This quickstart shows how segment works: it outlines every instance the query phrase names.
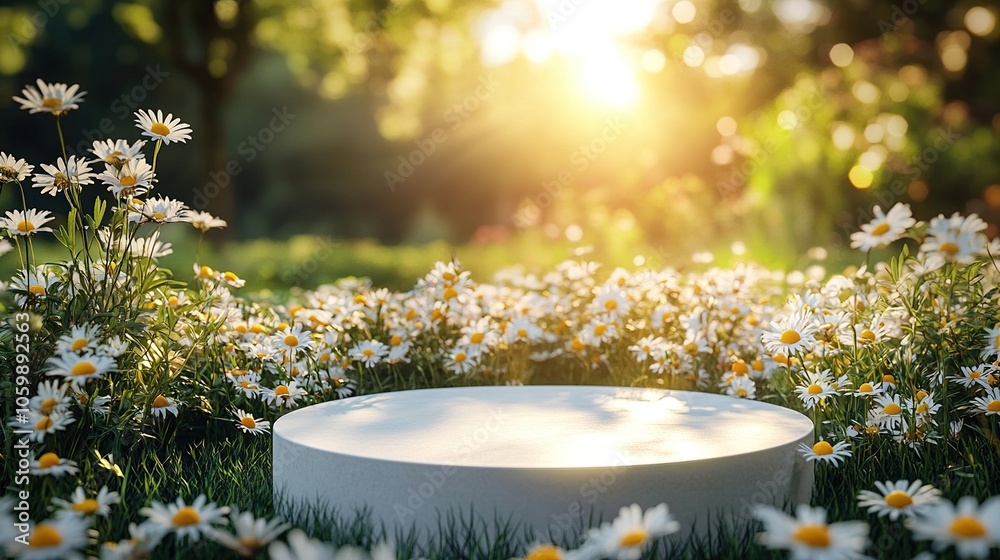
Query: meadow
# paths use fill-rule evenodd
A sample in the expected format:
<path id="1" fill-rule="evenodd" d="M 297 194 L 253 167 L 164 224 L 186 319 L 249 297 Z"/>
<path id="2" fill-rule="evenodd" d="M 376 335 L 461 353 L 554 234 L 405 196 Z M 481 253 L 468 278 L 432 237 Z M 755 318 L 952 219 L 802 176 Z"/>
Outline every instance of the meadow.
<path id="1" fill-rule="evenodd" d="M 168 114 L 136 112 L 137 138 L 94 142 L 93 158 L 66 157 L 38 166 L 0 153 L 2 188 L 53 195 L 51 209 L 5 209 L 2 259 L 16 271 L 3 288 L 3 342 L 6 496 L 0 503 L 0 536 L 8 555 L 21 558 L 185 558 L 200 557 L 343 558 L 750 558 L 986 558 L 1000 546 L 1000 439 L 1000 332 L 998 242 L 985 237 L 986 224 L 974 215 L 913 217 L 907 204 L 881 209 L 852 236 L 857 267 L 820 277 L 744 264 L 695 270 L 595 263 L 589 254 L 547 265 L 540 273 L 511 267 L 480 279 L 456 259 L 444 258 L 422 271 L 400 266 L 413 282 L 390 289 L 363 277 L 367 269 L 315 288 L 266 293 L 294 277 L 271 272 L 272 286 L 256 286 L 241 277 L 242 254 L 229 252 L 226 262 L 199 241 L 192 260 L 168 268 L 167 231 L 184 227 L 200 236 L 226 223 L 156 193 L 156 155 L 190 138 L 190 127 Z M 815 423 L 815 444 L 800 451 L 817 466 L 813 501 L 788 512 L 758 507 L 759 527 L 741 534 L 719 533 L 711 541 L 676 542 L 669 504 L 644 511 L 623 503 L 621 516 L 559 543 L 511 529 L 488 543 L 477 528 L 444 524 L 428 549 L 402 537 L 391 550 L 381 528 L 349 512 L 302 512 L 290 520 L 276 517 L 272 501 L 270 425 L 284 413 L 309 404 L 361 394 L 431 387 L 507 384 L 591 384 L 698 390 L 773 403 L 806 413 Z M 79 102 L 73 87 L 40 83 L 25 90 L 22 106 L 56 122 Z M 79 202 L 83 188 L 109 192 L 90 209 Z M 891 245 L 895 256 L 882 260 L 875 252 Z M 65 223 L 55 221 L 52 211 L 68 214 Z M 386 251 L 383 266 L 399 262 Z M 336 245 L 327 262 L 339 262 Z"/>

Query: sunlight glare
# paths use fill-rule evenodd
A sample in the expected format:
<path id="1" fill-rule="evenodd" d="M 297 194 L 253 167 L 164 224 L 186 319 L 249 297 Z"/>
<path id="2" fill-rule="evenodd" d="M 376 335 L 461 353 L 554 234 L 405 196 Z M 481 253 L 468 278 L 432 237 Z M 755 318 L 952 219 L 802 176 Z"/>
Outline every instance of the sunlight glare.
<path id="1" fill-rule="evenodd" d="M 630 106 L 639 98 L 639 85 L 636 78 L 634 67 L 621 51 L 612 45 L 608 45 L 605 49 L 596 50 L 590 54 L 581 56 L 580 61 L 580 80 L 584 90 L 589 96 L 598 101 L 615 107 L 622 108 Z"/>

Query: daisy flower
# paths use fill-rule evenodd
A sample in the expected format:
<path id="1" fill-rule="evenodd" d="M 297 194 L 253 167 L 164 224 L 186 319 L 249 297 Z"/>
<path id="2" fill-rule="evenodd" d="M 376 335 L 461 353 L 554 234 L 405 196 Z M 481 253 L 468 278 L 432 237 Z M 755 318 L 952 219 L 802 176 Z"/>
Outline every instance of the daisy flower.
<path id="1" fill-rule="evenodd" d="M 71 86 L 61 83 L 55 83 L 49 84 L 40 79 L 36 79 L 37 89 L 31 85 L 27 85 L 22 91 L 23 97 L 13 96 L 13 100 L 21 104 L 21 109 L 26 109 L 32 114 L 41 112 L 50 113 L 58 117 L 71 110 L 78 108 L 78 103 L 87 92 L 79 92 L 79 86 L 75 84 Z"/>
<path id="2" fill-rule="evenodd" d="M 212 229 L 220 228 L 224 228 L 228 225 L 225 220 L 218 218 L 207 212 L 190 210 L 186 210 L 183 215 L 184 219 L 192 225 L 196 229 L 204 233 Z"/>
<path id="3" fill-rule="evenodd" d="M 13 156 L 0 151 L 0 184 L 14 181 L 21 182 L 29 175 L 35 167 L 26 163 L 25 159 L 15 159 Z"/>
<path id="4" fill-rule="evenodd" d="M 166 418 L 168 414 L 170 414 L 176 417 L 178 414 L 177 402 L 173 399 L 165 396 L 161 394 L 156 396 L 152 401 L 150 410 L 153 415 L 158 418 Z"/>
<path id="5" fill-rule="evenodd" d="M 69 331 L 61 335 L 56 341 L 56 353 L 61 354 L 72 352 L 76 352 L 85 353 L 89 351 L 95 353 L 98 347 L 101 334 L 100 327 L 88 324 L 71 326 Z"/>
<path id="6" fill-rule="evenodd" d="M 60 477 L 67 474 L 74 475 L 79 472 L 76 462 L 66 459 L 61 458 L 53 452 L 48 452 L 41 455 L 37 460 L 33 461 L 30 470 L 32 474 L 43 475 L 50 475 Z"/>
<path id="7" fill-rule="evenodd" d="M 107 373 L 116 371 L 117 365 L 114 359 L 110 357 L 91 354 L 78 355 L 74 353 L 65 353 L 54 356 L 48 360 L 47 365 L 48 369 L 47 374 L 51 376 L 62 376 L 76 386 L 81 386 L 91 379 L 100 379 Z"/>
<path id="8" fill-rule="evenodd" d="M 1000 322 L 996 326 L 987 328 L 983 334 L 983 341 L 984 347 L 980 355 L 981 359 L 988 359 L 995 356 L 1000 355 Z"/>
<path id="9" fill-rule="evenodd" d="M 164 116 L 161 110 L 154 111 L 141 109 L 135 113 L 137 126 L 143 131 L 143 135 L 162 142 L 168 145 L 172 142 L 179 142 L 183 143 L 191 138 L 191 129 L 189 125 L 180 121 L 171 114 Z"/>
<path id="10" fill-rule="evenodd" d="M 829 370 L 817 373 L 809 372 L 806 378 L 807 385 L 796 386 L 795 390 L 804 405 L 805 409 L 809 410 L 824 398 L 831 396 L 840 395 L 833 385 L 833 381 L 829 378 Z"/>
<path id="11" fill-rule="evenodd" d="M 378 364 L 389 352 L 389 347 L 377 340 L 365 340 L 356 344 L 348 351 L 348 355 L 352 360 L 362 362 L 364 366 L 371 368 Z"/>
<path id="12" fill-rule="evenodd" d="M 887 245 L 897 240 L 905 234 L 907 230 L 917 222 L 913 219 L 909 204 L 896 203 L 887 213 L 883 213 L 879 205 L 873 207 L 874 217 L 872 221 L 861 226 L 862 231 L 853 233 L 851 237 L 851 248 L 859 249 L 866 251 Z"/>
<path id="13" fill-rule="evenodd" d="M 106 164 L 105 171 L 96 177 L 104 183 L 116 198 L 140 196 L 146 192 L 154 180 L 153 168 L 143 158 L 126 160 L 118 166 Z"/>
<path id="14" fill-rule="evenodd" d="M 755 398 L 755 382 L 748 377 L 744 376 L 736 376 L 727 386 L 726 391 L 727 395 L 738 398 L 753 399 Z"/>
<path id="15" fill-rule="evenodd" d="M 71 414 L 64 410 L 54 410 L 47 414 L 40 413 L 29 409 L 28 414 L 28 421 L 33 427 L 32 433 L 28 436 L 31 441 L 39 442 L 43 441 L 46 435 L 53 434 L 58 431 L 65 430 L 68 425 L 76 421 Z M 8 424 L 13 425 L 16 420 L 13 420 Z"/>
<path id="16" fill-rule="evenodd" d="M 985 392 L 985 396 L 978 397 L 973 400 L 973 404 L 975 408 L 976 413 L 988 415 L 1000 415 L 1000 388 L 987 388 Z"/>
<path id="17" fill-rule="evenodd" d="M 828 441 L 820 440 L 814 444 L 811 448 L 804 443 L 799 443 L 799 450 L 803 457 L 808 461 L 815 461 L 828 462 L 836 466 L 847 457 L 851 456 L 850 444 L 845 441 L 838 442 L 832 445 Z"/>
<path id="18" fill-rule="evenodd" d="M 584 326 L 580 333 L 580 337 L 584 343 L 590 346 L 597 347 L 606 342 L 610 342 L 617 338 L 618 333 L 617 324 L 610 322 L 606 322 L 600 319 L 594 319 Z"/>
<path id="19" fill-rule="evenodd" d="M 262 418 L 256 418 L 251 414 L 246 412 L 241 409 L 237 409 L 234 414 L 237 419 L 236 425 L 245 433 L 250 433 L 256 435 L 263 433 L 267 433 L 270 427 L 270 423 Z"/>
<path id="20" fill-rule="evenodd" d="M 576 551 L 573 552 L 567 551 L 557 546 L 550 544 L 536 544 L 530 548 L 524 556 L 512 560 L 574 560 L 580 556 Z"/>
<path id="21" fill-rule="evenodd" d="M 867 382 L 863 382 L 852 394 L 853 396 L 860 397 L 873 397 L 881 395 L 885 390 L 880 382 L 873 383 Z"/>
<path id="22" fill-rule="evenodd" d="M 35 396 L 32 397 L 29 403 L 29 407 L 33 410 L 43 415 L 65 412 L 69 405 L 70 400 L 67 394 L 67 385 L 60 381 L 56 380 L 51 380 L 38 383 Z"/>
<path id="23" fill-rule="evenodd" d="M 990 364 L 980 364 L 980 365 L 968 367 L 961 365 L 959 374 L 949 376 L 949 379 L 953 380 L 963 386 L 968 388 L 981 383 L 986 374 L 986 371 L 990 368 Z"/>
<path id="24" fill-rule="evenodd" d="M 89 498 L 83 488 L 78 486 L 69 500 L 58 498 L 52 500 L 53 504 L 60 507 L 57 516 L 66 515 L 86 517 L 91 515 L 106 516 L 110 513 L 110 506 L 120 503 L 120 495 L 116 492 L 109 492 L 106 486 L 102 487 L 94 498 Z"/>
<path id="25" fill-rule="evenodd" d="M 321 541 L 309 538 L 301 529 L 292 529 L 287 536 L 287 544 L 279 541 L 271 543 L 268 549 L 268 556 L 273 560 L 333 560 L 335 550 L 332 545 Z"/>
<path id="26" fill-rule="evenodd" d="M 49 194 L 53 196 L 72 188 L 78 190 L 84 185 L 92 184 L 95 176 L 86 160 L 73 156 L 69 156 L 68 160 L 58 159 L 55 165 L 41 164 L 43 172 L 35 173 L 32 178 L 33 187 L 42 189 L 42 194 Z"/>
<path id="27" fill-rule="evenodd" d="M 285 406 L 289 408 L 294 408 L 297 404 L 297 399 L 305 395 L 305 391 L 300 387 L 296 381 L 292 381 L 287 384 L 280 384 L 272 389 L 266 388 L 262 389 L 262 397 L 269 405 L 280 406 Z"/>
<path id="28" fill-rule="evenodd" d="M 287 329 L 280 330 L 273 335 L 270 340 L 271 345 L 277 352 L 295 352 L 306 349 L 311 349 L 316 345 L 309 333 L 303 329 L 302 325 L 297 325 Z"/>
<path id="29" fill-rule="evenodd" d="M 87 546 L 89 523 L 87 519 L 76 516 L 65 516 L 52 519 L 36 524 L 32 527 L 27 537 L 27 546 L 16 548 L 16 556 L 25 560 L 83 560 L 84 555 L 79 551 Z"/>
<path id="30" fill-rule="evenodd" d="M 891 521 L 896 521 L 900 516 L 911 517 L 918 515 L 934 504 L 941 500 L 941 492 L 937 489 L 930 485 L 921 485 L 921 481 L 917 480 L 911 483 L 905 479 L 894 482 L 886 482 L 876 481 L 875 485 L 878 491 L 862 490 L 858 495 L 858 507 L 868 509 L 869 514 L 876 514 L 880 517 L 888 516 Z"/>
<path id="31" fill-rule="evenodd" d="M 137 140 L 131 145 L 125 140 L 120 139 L 116 140 L 106 139 L 108 140 L 97 140 L 93 142 L 93 147 L 90 151 L 97 157 L 97 162 L 101 162 L 112 165 L 115 168 L 119 168 L 128 161 L 139 157 L 146 142 L 143 140 Z"/>
<path id="32" fill-rule="evenodd" d="M 0 227 L 7 229 L 10 235 L 30 237 L 39 232 L 52 232 L 52 227 L 42 227 L 53 219 L 51 213 L 47 211 L 38 211 L 34 209 L 29 209 L 25 211 L 17 210 L 6 212 L 6 217 L 0 220 Z"/>
<path id="33" fill-rule="evenodd" d="M 614 287 L 606 286 L 597 291 L 594 299 L 589 306 L 592 313 L 607 316 L 611 321 L 621 316 L 628 314 L 630 303 L 624 292 Z"/>
<path id="34" fill-rule="evenodd" d="M 277 518 L 270 520 L 263 518 L 257 518 L 250 512 L 241 512 L 234 508 L 229 515 L 229 521 L 235 533 L 231 533 L 220 530 L 213 530 L 209 535 L 214 541 L 245 557 L 251 557 L 268 545 L 289 528 L 289 525 Z"/>
<path id="35" fill-rule="evenodd" d="M 503 337 L 505 341 L 511 344 L 518 342 L 534 342 L 538 340 L 543 336 L 543 330 L 526 317 L 520 317 L 510 322 L 506 325 Z"/>
<path id="36" fill-rule="evenodd" d="M 145 524 L 139 525 L 135 523 L 129 523 L 129 538 L 118 542 L 107 542 L 102 545 L 100 552 L 100 560 L 133 560 L 150 557 L 153 550 L 159 543 L 163 535 L 152 530 L 152 526 Z"/>
<path id="37" fill-rule="evenodd" d="M 797 353 L 805 353 L 812 349 L 815 340 L 814 335 L 818 327 L 804 314 L 794 313 L 771 324 L 771 330 L 765 332 L 761 335 L 762 341 L 768 351 L 772 354 L 781 354 L 787 356 L 791 356 Z"/>
<path id="38" fill-rule="evenodd" d="M 260 384 L 260 374 L 256 372 L 247 372 L 234 376 L 226 376 L 232 382 L 235 387 L 248 397 L 254 397 L 259 394 L 261 390 Z"/>
<path id="39" fill-rule="evenodd" d="M 462 348 L 455 348 L 449 354 L 444 363 L 445 368 L 454 373 L 461 374 L 466 374 L 471 372 L 478 364 L 478 355 L 469 353 L 468 349 Z"/>
<path id="40" fill-rule="evenodd" d="M 887 428 L 892 428 L 898 425 L 902 420 L 902 409 L 899 395 L 884 394 L 877 397 L 870 412 L 874 420 L 880 427 Z"/>
<path id="41" fill-rule="evenodd" d="M 680 525 L 670 516 L 666 504 L 662 503 L 644 512 L 638 504 L 621 508 L 618 517 L 610 523 L 605 522 L 598 528 L 594 528 L 589 530 L 583 549 L 592 551 L 600 555 L 619 560 L 639 560 L 643 551 L 654 539 L 677 532 Z"/>
<path id="42" fill-rule="evenodd" d="M 140 513 L 148 518 L 146 522 L 154 533 L 164 535 L 172 532 L 176 534 L 179 539 L 189 539 L 197 542 L 203 534 L 209 533 L 215 529 L 211 526 L 220 520 L 225 523 L 223 516 L 229 512 L 229 507 L 220 507 L 213 503 L 208 503 L 205 494 L 200 494 L 190 506 L 181 498 L 177 498 L 173 504 L 164 504 L 154 500 L 149 507 L 141 508 Z"/>
<path id="43" fill-rule="evenodd" d="M 826 512 L 822 507 L 813 508 L 806 505 L 797 506 L 795 518 L 771 506 L 759 505 L 755 507 L 754 515 L 763 522 L 765 531 L 759 537 L 759 542 L 771 549 L 782 549 L 789 550 L 793 560 L 848 560 L 865 558 L 863 551 L 867 545 L 869 528 L 864 521 L 826 523 Z"/>
<path id="44" fill-rule="evenodd" d="M 165 197 L 161 198 L 150 198 L 140 203 L 134 200 L 128 205 L 129 221 L 143 224 L 152 222 L 158 224 L 180 222 L 186 221 L 184 214 L 187 208 L 183 202 Z"/>
<path id="45" fill-rule="evenodd" d="M 945 549 L 950 545 L 954 545 L 959 558 L 988 558 L 991 547 L 996 547 L 1000 538 L 1000 497 L 995 496 L 979 504 L 974 496 L 964 496 L 955 504 L 945 500 L 933 505 L 921 515 L 911 520 L 909 526 L 915 540 L 934 540 L 934 550 L 940 551 Z"/>

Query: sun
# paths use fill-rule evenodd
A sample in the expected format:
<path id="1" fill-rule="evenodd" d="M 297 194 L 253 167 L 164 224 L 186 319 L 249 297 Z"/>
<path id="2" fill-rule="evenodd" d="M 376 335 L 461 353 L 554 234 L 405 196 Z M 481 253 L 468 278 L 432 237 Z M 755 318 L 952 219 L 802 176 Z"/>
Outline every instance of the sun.
<path id="1" fill-rule="evenodd" d="M 596 51 L 582 56 L 578 59 L 578 77 L 582 93 L 593 100 L 618 109 L 629 108 L 638 100 L 640 91 L 635 68 L 629 59 L 613 45 L 609 45 L 607 50 Z"/>
<path id="2" fill-rule="evenodd" d="M 562 0 L 531 0 L 538 16 L 535 26 L 523 27 L 523 20 L 505 16 L 516 11 L 511 6 L 523 7 L 525 0 L 507 0 L 482 20 L 479 33 L 483 59 L 488 66 L 498 66 L 520 55 L 535 64 L 563 63 L 570 67 L 575 78 L 572 88 L 583 99 L 617 109 L 626 109 L 638 101 L 641 93 L 638 60 L 641 54 L 628 45 L 628 39 L 651 25 L 665 4 L 662 0 L 630 0 L 623 2 L 612 0 L 589 0 L 585 2 Z"/>

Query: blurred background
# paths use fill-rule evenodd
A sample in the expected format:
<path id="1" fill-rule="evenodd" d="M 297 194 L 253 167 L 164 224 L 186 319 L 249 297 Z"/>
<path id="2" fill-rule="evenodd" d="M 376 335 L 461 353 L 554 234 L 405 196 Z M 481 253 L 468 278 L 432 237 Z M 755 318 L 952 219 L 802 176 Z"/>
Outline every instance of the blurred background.
<path id="1" fill-rule="evenodd" d="M 516 263 L 545 266 L 574 254 L 615 264 L 660 266 L 694 261 L 749 259 L 787 268 L 841 253 L 874 204 L 909 203 L 918 219 L 951 212 L 977 213 L 990 223 L 990 236 L 1000 234 L 1000 53 L 999 4 L 991 1 L 870 0 L 242 0 L 6 0 L 0 12 L 0 149 L 34 163 L 54 163 L 59 147 L 52 119 L 22 112 L 10 98 L 36 79 L 79 84 L 88 93 L 80 109 L 63 118 L 70 152 L 84 154 L 96 138 L 139 138 L 131 113 L 137 108 L 160 108 L 193 125 L 193 140 L 164 148 L 159 157 L 159 192 L 225 218 L 232 226 L 213 241 L 210 256 L 267 285 L 312 284 L 346 274 L 371 275 L 378 283 L 410 285 L 429 260 L 455 255 L 485 270 Z M 178 267 L 190 268 L 192 237 L 173 232 Z M 62 211 L 58 200 L 33 196 L 28 205 Z M 17 207 L 13 188 L 0 195 L 0 208 Z"/>

